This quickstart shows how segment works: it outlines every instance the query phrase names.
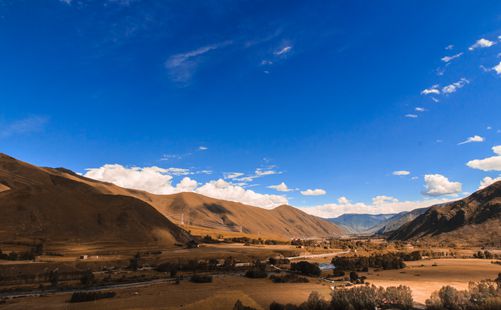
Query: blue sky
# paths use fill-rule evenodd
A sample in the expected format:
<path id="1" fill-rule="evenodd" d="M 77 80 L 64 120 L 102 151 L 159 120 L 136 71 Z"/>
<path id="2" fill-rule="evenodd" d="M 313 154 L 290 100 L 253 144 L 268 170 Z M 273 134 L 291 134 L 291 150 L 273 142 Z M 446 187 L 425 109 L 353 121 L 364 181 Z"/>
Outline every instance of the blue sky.
<path id="1" fill-rule="evenodd" d="M 501 3 L 497 1 L 386 1 L 377 3 L 364 1 L 201 1 L 83 0 L 5 1 L 0 1 L 0 86 L 0 151 L 37 165 L 63 167 L 120 185 L 164 193 L 191 190 L 208 195 L 268 207 L 287 202 L 317 215 L 334 216 L 344 212 L 393 212 L 460 197 L 501 174 L 500 157 L 493 147 L 501 145 L 501 65 Z M 487 162 L 466 163 L 491 157 Z"/>

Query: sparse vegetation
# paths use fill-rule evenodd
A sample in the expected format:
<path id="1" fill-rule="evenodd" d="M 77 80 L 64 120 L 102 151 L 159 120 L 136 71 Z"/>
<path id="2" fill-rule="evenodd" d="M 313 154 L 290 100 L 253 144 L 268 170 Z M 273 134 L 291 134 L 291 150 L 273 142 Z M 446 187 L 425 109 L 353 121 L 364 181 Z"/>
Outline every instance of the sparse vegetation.
<path id="1" fill-rule="evenodd" d="M 340 257 L 334 257 L 331 262 L 336 268 L 336 269 L 343 270 L 361 271 L 368 270 L 369 267 L 375 268 L 390 269 L 400 269 L 405 267 L 402 256 L 397 254 L 390 253 L 388 254 L 375 254 L 368 256 Z"/>
<path id="2" fill-rule="evenodd" d="M 271 275 L 270 278 L 271 279 L 273 283 L 308 283 L 309 281 L 306 277 L 302 277 L 295 274 L 288 274 L 284 275 Z"/>
<path id="3" fill-rule="evenodd" d="M 190 279 L 191 282 L 196 283 L 212 283 L 213 279 L 213 276 L 209 275 L 193 275 Z"/>
<path id="4" fill-rule="evenodd" d="M 330 304 L 324 300 L 315 291 L 311 294 L 306 302 L 298 306 L 289 304 L 283 305 L 275 302 L 270 305 L 270 310 L 357 310 L 380 309 L 413 309 L 413 301 L 410 288 L 405 286 L 391 287 L 386 288 L 373 286 L 359 286 L 349 289 L 338 289 L 333 291 Z"/>
<path id="5" fill-rule="evenodd" d="M 72 294 L 70 301 L 70 303 L 83 302 L 99 300 L 99 299 L 112 298 L 116 296 L 116 293 L 112 291 L 108 291 L 104 292 L 100 291 L 95 291 L 93 292 L 76 292 Z"/>

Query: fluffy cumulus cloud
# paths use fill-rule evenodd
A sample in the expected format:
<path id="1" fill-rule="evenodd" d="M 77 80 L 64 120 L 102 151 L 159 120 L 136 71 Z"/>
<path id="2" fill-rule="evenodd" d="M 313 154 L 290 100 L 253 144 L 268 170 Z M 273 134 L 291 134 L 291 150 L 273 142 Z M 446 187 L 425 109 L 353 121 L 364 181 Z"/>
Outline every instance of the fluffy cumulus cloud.
<path id="1" fill-rule="evenodd" d="M 239 202 L 264 208 L 272 208 L 289 202 L 286 197 L 279 195 L 260 194 L 250 190 L 244 189 L 243 187 L 232 184 L 221 179 L 211 181 L 196 189 L 195 192 L 213 198 L 226 200 Z"/>
<path id="2" fill-rule="evenodd" d="M 484 142 L 485 140 L 484 138 L 478 135 L 473 135 L 475 136 L 469 137 L 465 140 L 457 144 L 460 145 L 470 143 L 475 143 Z"/>
<path id="3" fill-rule="evenodd" d="M 284 182 L 281 183 L 277 185 L 272 185 L 267 187 L 270 188 L 280 192 L 289 192 L 293 190 L 294 189 L 290 189 Z"/>
<path id="4" fill-rule="evenodd" d="M 493 152 L 497 155 L 490 157 L 489 157 L 482 159 L 477 159 L 467 162 L 467 166 L 471 168 L 477 169 L 485 171 L 501 171 L 501 144 L 500 146 L 496 146 L 492 148 Z"/>
<path id="5" fill-rule="evenodd" d="M 470 81 L 465 78 L 461 78 L 460 80 L 451 84 L 447 85 L 442 88 L 442 93 L 446 94 L 450 94 L 455 92 L 459 89 L 464 87 L 465 85 L 469 83 L 469 82 Z"/>
<path id="6" fill-rule="evenodd" d="M 300 193 L 305 196 L 318 196 L 325 195 L 326 193 L 326 191 L 322 189 L 308 189 L 306 190 L 300 192 Z"/>
<path id="7" fill-rule="evenodd" d="M 478 190 L 482 189 L 496 182 L 501 181 L 501 176 L 500 176 L 496 178 L 489 177 L 485 177 L 481 180 Z"/>
<path id="8" fill-rule="evenodd" d="M 495 42 L 489 40 L 484 38 L 480 38 L 482 39 L 477 40 L 474 44 L 469 47 L 469 50 L 472 51 L 479 48 L 487 48 L 492 46 L 495 45 Z"/>
<path id="9" fill-rule="evenodd" d="M 398 171 L 394 171 L 392 174 L 396 176 L 403 176 L 410 175 L 411 172 L 406 170 L 396 170 Z"/>
<path id="10" fill-rule="evenodd" d="M 101 181 L 110 182 L 122 187 L 141 190 L 156 194 L 172 194 L 182 192 L 194 192 L 214 198 L 239 202 L 255 206 L 266 208 L 270 208 L 289 203 L 286 197 L 279 195 L 260 194 L 242 187 L 225 181 L 221 179 L 208 182 L 200 186 L 197 181 L 185 176 L 180 182 L 175 185 L 173 183 L 173 177 L 170 173 L 177 171 L 172 168 L 167 169 L 158 167 L 133 167 L 129 168 L 118 164 L 107 164 L 99 168 L 92 168 L 87 170 L 84 176 Z"/>
<path id="11" fill-rule="evenodd" d="M 451 181 L 446 177 L 442 175 L 438 174 L 430 174 L 424 176 L 425 185 L 425 189 L 423 192 L 423 194 L 430 196 L 456 195 L 462 191 L 462 184 L 459 182 L 455 182 Z"/>
<path id="12" fill-rule="evenodd" d="M 338 197 L 338 203 L 341 204 L 349 204 L 350 202 L 350 201 L 347 197 L 343 196 L 342 195 L 339 199 Z"/>
<path id="13" fill-rule="evenodd" d="M 310 214 L 326 218 L 333 218 L 346 213 L 363 214 L 389 214 L 398 213 L 404 211 L 410 211 L 419 208 L 428 207 L 433 205 L 447 202 L 450 200 L 434 198 L 415 201 L 401 201 L 393 197 L 381 195 L 373 198 L 370 204 L 359 202 L 355 203 L 350 201 L 345 197 L 341 197 L 338 201 L 338 203 L 333 203 L 315 206 L 299 208 L 303 211 Z"/>
<path id="14" fill-rule="evenodd" d="M 99 168 L 94 168 L 88 169 L 84 175 L 86 177 L 106 182 L 110 182 L 122 187 L 147 191 L 156 194 L 171 194 L 178 191 L 177 187 L 172 185 L 172 176 L 168 174 L 169 169 L 166 169 L 154 166 L 141 168 L 142 167 L 133 167 L 129 168 L 118 164 L 107 164 Z"/>

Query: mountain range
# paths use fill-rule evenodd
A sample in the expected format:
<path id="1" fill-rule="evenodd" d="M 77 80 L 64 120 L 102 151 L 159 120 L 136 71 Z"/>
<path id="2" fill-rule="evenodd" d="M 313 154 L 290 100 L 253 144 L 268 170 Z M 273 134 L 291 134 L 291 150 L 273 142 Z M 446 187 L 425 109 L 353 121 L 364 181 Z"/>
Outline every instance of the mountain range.
<path id="1" fill-rule="evenodd" d="M 438 241 L 447 241 L 466 244 L 501 245 L 501 180 L 495 183 L 478 191 L 463 199 L 443 204 L 432 206 L 413 220 L 403 225 L 389 236 L 391 240 L 414 240 L 418 239 Z"/>
<path id="2" fill-rule="evenodd" d="M 325 220 L 305 213 L 293 207 L 285 205 L 269 210 L 239 203 L 215 199 L 192 193 L 182 193 L 170 195 L 155 195 L 147 192 L 123 188 L 113 184 L 89 179 L 63 168 L 48 168 L 38 167 L 18 160 L 4 154 L 0 154 L 0 240 L 12 242 L 25 242 L 31 240 L 43 240 L 47 243 L 65 242 L 75 244 L 86 243 L 107 242 L 126 245 L 152 245 L 171 246 L 177 243 L 187 243 L 192 237 L 190 233 L 259 237 L 265 239 L 288 240 L 295 237 L 307 238 L 312 237 L 338 236 L 344 234 L 344 230 L 336 225 Z"/>

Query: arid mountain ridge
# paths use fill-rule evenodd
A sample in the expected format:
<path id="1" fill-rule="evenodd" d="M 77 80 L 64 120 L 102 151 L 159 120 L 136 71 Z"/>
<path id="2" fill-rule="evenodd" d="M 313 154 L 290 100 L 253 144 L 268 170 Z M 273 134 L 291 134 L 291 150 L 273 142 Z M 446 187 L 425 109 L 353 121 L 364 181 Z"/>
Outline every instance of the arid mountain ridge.
<path id="1" fill-rule="evenodd" d="M 170 195 L 156 195 L 142 191 L 127 189 L 109 183 L 88 179 L 63 168 L 42 168 L 18 160 L 0 153 L 0 238 L 11 241 L 37 239 L 42 239 L 48 242 L 66 242 L 77 243 L 104 242 L 170 245 L 187 242 L 192 238 L 189 232 L 218 234 L 245 235 L 268 239 L 287 240 L 295 237 L 302 238 L 336 236 L 344 234 L 343 229 L 323 219 L 313 216 L 287 205 L 268 210 L 239 203 L 215 199 L 192 193 L 182 193 Z"/>
<path id="2" fill-rule="evenodd" d="M 478 191 L 463 199 L 430 207 L 427 211 L 413 220 L 403 225 L 390 235 L 390 239 L 397 240 L 410 240 L 423 239 L 439 241 L 448 241 L 456 243 L 461 243 L 491 245 L 501 245 L 501 180 L 485 188 Z"/>

